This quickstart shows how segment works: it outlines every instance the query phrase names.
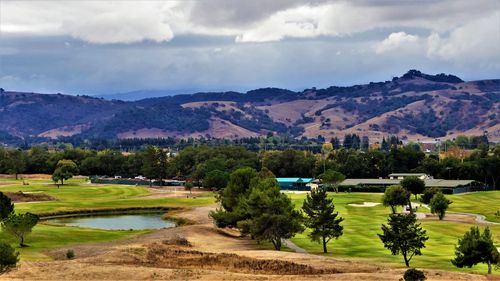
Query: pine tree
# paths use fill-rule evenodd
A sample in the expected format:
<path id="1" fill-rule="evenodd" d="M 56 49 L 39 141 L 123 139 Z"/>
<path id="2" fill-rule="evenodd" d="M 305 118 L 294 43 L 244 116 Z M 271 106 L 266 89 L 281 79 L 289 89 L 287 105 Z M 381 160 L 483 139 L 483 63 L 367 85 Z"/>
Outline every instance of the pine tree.
<path id="1" fill-rule="evenodd" d="M 340 237 L 343 233 L 343 228 L 340 224 L 343 220 L 343 218 L 338 216 L 338 212 L 335 212 L 335 207 L 333 203 L 333 199 L 328 198 L 325 189 L 321 188 L 316 190 L 312 190 L 310 194 L 308 194 L 306 200 L 304 201 L 302 209 L 306 215 L 305 225 L 312 230 L 309 236 L 313 241 L 321 242 L 323 245 L 323 249 L 324 253 L 327 253 L 327 244 L 331 239 Z"/>

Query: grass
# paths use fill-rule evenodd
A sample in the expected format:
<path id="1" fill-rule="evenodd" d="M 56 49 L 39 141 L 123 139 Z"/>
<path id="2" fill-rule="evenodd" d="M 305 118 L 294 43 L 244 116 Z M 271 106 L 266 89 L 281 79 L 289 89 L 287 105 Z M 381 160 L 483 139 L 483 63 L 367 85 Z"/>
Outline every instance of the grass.
<path id="1" fill-rule="evenodd" d="M 485 192 L 477 192 L 460 195 L 447 196 L 454 202 L 450 206 L 449 211 L 454 212 L 476 213 L 484 215 L 488 221 L 496 222 L 500 223 L 500 191 L 489 191 Z"/>
<path id="2" fill-rule="evenodd" d="M 347 205 L 351 203 L 374 202 L 380 202 L 382 194 L 356 193 L 330 194 L 334 199 L 336 209 L 343 218 L 344 234 L 337 240 L 332 240 L 329 244 L 329 251 L 328 256 L 343 257 L 366 259 L 372 262 L 379 262 L 404 267 L 403 256 L 392 256 L 389 250 L 385 249 L 377 235 L 381 230 L 381 225 L 386 222 L 391 209 L 380 205 L 373 207 L 354 207 Z M 458 239 L 473 225 L 469 224 L 440 221 L 423 221 L 422 226 L 427 232 L 429 238 L 423 251 L 423 255 L 414 257 L 410 264 L 415 267 L 430 268 L 459 271 L 486 273 L 486 265 L 478 265 L 470 269 L 458 269 L 451 264 L 450 260 L 454 255 L 454 247 Z M 307 235 L 308 231 L 296 236 L 291 240 L 296 244 L 311 253 L 323 255 L 321 245 L 316 242 L 312 242 Z M 497 206 L 491 204 L 489 209 L 482 204 L 470 204 L 466 212 L 486 214 Z M 500 225 L 489 226 L 499 247 L 500 245 Z M 297 208 L 301 207 L 305 194 L 292 194 L 291 197 Z M 454 202 L 459 197 L 464 206 L 468 197 L 458 196 L 449 196 Z M 490 194 L 491 198 L 497 196 L 500 192 L 494 195 Z M 483 197 L 476 194 L 477 198 Z"/>
<path id="3" fill-rule="evenodd" d="M 21 180 L 16 181 L 12 179 L 0 179 L 1 183 L 11 183 L 15 185 L 0 185 L 0 192 L 42 192 L 58 199 L 57 201 L 49 201 L 26 203 L 15 203 L 15 212 L 48 213 L 74 211 L 81 210 L 144 207 L 187 207 L 207 205 L 215 202 L 214 196 L 208 193 L 195 199 L 191 198 L 151 198 L 143 197 L 151 193 L 147 187 L 118 185 L 88 185 L 84 179 L 70 179 L 68 183 L 58 188 L 48 180 L 26 180 L 30 185 L 23 185 Z M 43 223 L 37 225 L 27 238 L 26 242 L 30 247 L 18 249 L 23 260 L 37 260 L 50 259 L 43 252 L 47 250 L 60 247 L 69 247 L 76 244 L 111 241 L 129 238 L 133 236 L 149 232 L 149 230 L 136 231 L 122 230 L 104 230 L 85 228 L 48 225 Z M 17 242 L 5 234 L 0 232 L 0 240 L 8 241 L 14 245 Z"/>

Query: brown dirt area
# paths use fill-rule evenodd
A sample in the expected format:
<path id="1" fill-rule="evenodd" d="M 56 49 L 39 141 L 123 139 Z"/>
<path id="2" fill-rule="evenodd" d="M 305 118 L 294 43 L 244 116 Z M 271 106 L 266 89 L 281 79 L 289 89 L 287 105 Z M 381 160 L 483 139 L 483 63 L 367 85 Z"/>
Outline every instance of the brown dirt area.
<path id="1" fill-rule="evenodd" d="M 8 197 L 14 202 L 29 202 L 46 201 L 50 201 L 57 200 L 56 198 L 43 193 L 25 193 L 21 191 L 17 192 L 5 192 L 4 194 Z"/>
<path id="2" fill-rule="evenodd" d="M 216 229 L 206 214 L 216 206 L 206 206 L 178 212 L 174 215 L 191 221 L 195 224 L 160 230 L 126 240 L 103 243 L 86 244 L 57 249 L 46 252 L 55 260 L 49 261 L 22 261 L 18 267 L 12 271 L 0 276 L 1 280 L 175 280 L 387 280 L 400 280 L 405 269 L 390 267 L 358 260 L 333 258 L 303 253 L 296 253 L 284 251 L 261 250 L 253 239 L 239 237 L 237 231 Z M 470 274 L 433 270 L 425 270 L 428 280 L 495 280 L 482 275 Z M 74 250 L 76 258 L 72 260 L 66 260 L 64 255 L 69 248 Z"/>

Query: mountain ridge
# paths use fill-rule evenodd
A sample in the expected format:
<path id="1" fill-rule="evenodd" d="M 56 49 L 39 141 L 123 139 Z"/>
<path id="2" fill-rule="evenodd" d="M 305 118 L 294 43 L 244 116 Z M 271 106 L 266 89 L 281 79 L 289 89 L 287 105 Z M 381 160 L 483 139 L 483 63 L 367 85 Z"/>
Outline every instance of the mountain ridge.
<path id="1" fill-rule="evenodd" d="M 397 134 L 411 140 L 442 138 L 451 138 L 459 134 L 487 134 L 493 140 L 500 140 L 500 78 L 465 82 L 457 76 L 446 74 L 429 75 L 416 70 L 411 70 L 403 75 L 388 81 L 349 86 L 333 86 L 321 89 L 312 88 L 301 91 L 294 91 L 278 88 L 260 88 L 243 93 L 234 91 L 220 92 L 206 92 L 147 98 L 135 101 L 108 100 L 89 96 L 76 96 L 57 94 L 46 94 L 0 91 L 0 135 L 22 138 L 28 137 L 53 138 L 60 136 L 100 137 L 105 138 L 194 137 L 216 137 L 235 138 L 265 135 L 269 133 L 284 134 L 307 138 L 342 136 L 348 133 L 356 133 L 377 140 L 388 134 Z"/>

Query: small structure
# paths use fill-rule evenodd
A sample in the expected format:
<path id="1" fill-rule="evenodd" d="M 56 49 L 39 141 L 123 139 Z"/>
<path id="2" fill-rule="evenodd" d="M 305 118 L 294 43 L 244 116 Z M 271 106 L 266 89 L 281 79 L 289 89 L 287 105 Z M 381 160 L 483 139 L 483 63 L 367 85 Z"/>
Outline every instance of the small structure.
<path id="1" fill-rule="evenodd" d="M 390 179 L 396 179 L 401 180 L 407 177 L 416 177 L 423 180 L 427 179 L 431 179 L 432 177 L 424 173 L 392 173 L 388 175 Z"/>
<path id="2" fill-rule="evenodd" d="M 406 173 L 395 173 L 389 175 L 390 179 L 345 179 L 339 186 L 341 191 L 351 190 L 352 187 L 354 191 L 375 192 L 383 192 L 387 186 L 399 184 L 404 177 L 415 176 L 423 180 L 426 187 L 435 187 L 441 189 L 444 193 L 449 194 L 462 193 L 464 192 L 488 190 L 492 188 L 473 180 L 456 180 L 434 179 L 426 174 Z"/>
<path id="3" fill-rule="evenodd" d="M 286 190 L 310 190 L 310 184 L 313 183 L 314 179 L 312 178 L 302 178 L 298 177 L 300 178 L 276 178 L 277 181 L 281 189 Z"/>

